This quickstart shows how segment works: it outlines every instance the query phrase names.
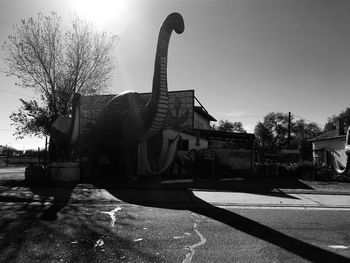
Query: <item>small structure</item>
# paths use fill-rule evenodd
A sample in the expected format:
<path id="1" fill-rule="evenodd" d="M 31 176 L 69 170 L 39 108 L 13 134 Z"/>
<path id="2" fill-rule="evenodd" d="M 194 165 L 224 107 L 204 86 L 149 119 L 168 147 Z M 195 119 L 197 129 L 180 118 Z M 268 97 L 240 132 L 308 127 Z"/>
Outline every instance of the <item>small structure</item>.
<path id="1" fill-rule="evenodd" d="M 216 154 L 218 158 L 222 165 L 231 170 L 237 170 L 241 171 L 244 170 L 248 171 L 253 169 L 254 161 L 254 146 L 255 136 L 254 134 L 246 133 L 228 132 L 212 130 L 204 130 L 198 129 L 194 131 L 196 131 L 200 137 L 205 138 L 208 142 L 208 148 L 213 150 Z"/>
<path id="2" fill-rule="evenodd" d="M 333 162 L 331 161 L 334 155 L 335 161 L 345 168 L 346 161 L 347 159 L 344 148 L 346 137 L 344 123 L 342 119 L 338 119 L 336 123 L 336 129 L 332 130 L 333 131 L 326 132 L 316 137 L 309 140 L 308 141 L 312 143 L 313 159 L 314 163 L 322 164 L 328 167 L 332 167 Z"/>

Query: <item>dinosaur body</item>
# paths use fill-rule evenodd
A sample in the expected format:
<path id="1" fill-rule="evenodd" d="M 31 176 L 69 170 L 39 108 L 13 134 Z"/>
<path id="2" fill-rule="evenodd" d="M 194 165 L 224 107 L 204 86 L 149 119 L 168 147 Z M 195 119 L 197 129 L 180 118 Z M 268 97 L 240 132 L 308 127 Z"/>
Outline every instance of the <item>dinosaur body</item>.
<path id="1" fill-rule="evenodd" d="M 176 13 L 172 13 L 164 21 L 160 29 L 158 40 L 154 69 L 152 93 L 151 97 L 147 103 L 140 99 L 139 93 L 129 92 L 122 93 L 112 98 L 107 104 L 97 118 L 88 141 L 89 160 L 93 167 L 98 167 L 99 162 L 101 155 L 107 155 L 112 163 L 121 169 L 121 172 L 129 177 L 136 173 L 137 164 L 138 146 L 142 141 L 147 141 L 148 150 L 148 154 L 152 156 L 150 160 L 154 171 L 158 170 L 157 162 L 159 157 L 162 146 L 163 139 L 162 130 L 168 114 L 167 62 L 169 40 L 173 30 L 179 34 L 183 32 L 184 28 L 184 23 L 180 14 Z"/>

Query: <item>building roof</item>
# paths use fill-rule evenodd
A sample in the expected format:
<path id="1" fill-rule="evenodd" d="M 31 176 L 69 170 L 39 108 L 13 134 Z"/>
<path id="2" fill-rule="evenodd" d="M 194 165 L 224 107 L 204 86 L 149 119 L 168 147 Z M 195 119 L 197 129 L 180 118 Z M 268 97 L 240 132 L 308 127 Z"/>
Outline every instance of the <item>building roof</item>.
<path id="1" fill-rule="evenodd" d="M 209 138 L 226 139 L 230 139 L 249 140 L 253 140 L 255 139 L 255 135 L 250 133 L 246 133 L 230 132 L 220 131 L 214 130 L 194 129 L 193 132 L 198 133 L 202 136 Z"/>
<path id="2" fill-rule="evenodd" d="M 203 107 L 199 106 L 194 106 L 194 111 L 206 119 L 210 121 L 217 121 L 214 117 L 209 114 Z"/>
<path id="3" fill-rule="evenodd" d="M 345 138 L 347 134 L 339 135 L 339 131 L 336 129 L 333 130 L 329 131 L 317 136 L 313 138 L 308 140 L 310 142 L 322 140 L 329 140 L 341 138 Z"/>

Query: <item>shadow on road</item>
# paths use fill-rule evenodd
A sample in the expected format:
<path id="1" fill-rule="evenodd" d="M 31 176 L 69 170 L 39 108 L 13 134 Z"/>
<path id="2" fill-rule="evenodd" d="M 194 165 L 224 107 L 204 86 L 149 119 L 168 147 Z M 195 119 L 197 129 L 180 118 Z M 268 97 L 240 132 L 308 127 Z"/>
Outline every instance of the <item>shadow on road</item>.
<path id="1" fill-rule="evenodd" d="M 147 188 L 130 190 L 113 188 L 113 184 L 93 182 L 95 187 L 105 189 L 116 198 L 128 203 L 159 208 L 186 210 L 202 215 L 227 225 L 250 235 L 275 245 L 303 258 L 313 262 L 327 261 L 331 262 L 349 262 L 349 259 L 340 255 L 307 243 L 287 235 L 260 223 L 235 213 L 212 205 L 195 196 L 191 189 L 184 189 L 172 190 L 166 189 L 155 191 Z M 29 207 L 21 207 L 25 212 L 28 208 L 28 216 L 16 230 L 26 230 L 30 225 L 28 219 L 33 220 L 38 213 L 42 213 L 41 219 L 52 221 L 57 220 L 57 213 L 68 205 L 71 195 L 75 185 L 65 185 L 64 187 L 46 188 L 31 186 L 30 190 L 40 197 L 42 204 L 49 200 L 52 201 L 51 207 L 47 208 L 43 206 L 39 207 L 34 211 L 29 209 Z M 86 216 L 80 214 L 76 217 L 93 225 L 93 222 Z M 11 222 L 7 221 L 1 225 L 2 229 L 6 229 Z M 23 234 L 19 233 L 17 239 L 22 242 Z M 272 185 L 267 184 L 266 188 L 276 188 L 276 184 Z M 80 226 L 75 222 L 71 222 L 72 225 Z M 17 201 L 11 199 L 1 201 Z M 184 204 L 179 207 L 179 203 Z M 6 240 L 6 245 L 10 246 Z M 9 236 L 12 241 L 13 237 Z M 300 185 L 297 186 L 300 190 Z M 74 208 L 70 207 L 74 211 Z"/>
<path id="2" fill-rule="evenodd" d="M 193 212 L 215 220 L 255 237 L 273 244 L 305 259 L 315 262 L 320 262 L 320 260 L 326 262 L 349 262 L 349 259 L 343 256 L 331 252 L 289 236 L 271 228 L 250 219 L 224 209 L 212 205 L 195 196 L 192 191 L 188 190 L 178 191 L 165 191 L 139 190 L 131 191 L 108 188 L 104 188 L 110 193 L 117 198 L 128 203 L 159 208 L 189 210 Z M 192 202 L 179 207 L 177 204 L 183 200 L 188 199 L 189 197 Z"/>
<path id="3" fill-rule="evenodd" d="M 0 215 L 0 263 L 17 262 L 110 262 L 112 258 L 114 263 L 123 258 L 127 258 L 126 255 L 137 255 L 144 262 L 162 262 L 166 260 L 139 247 L 135 247 L 135 242 L 121 235 L 107 223 L 102 213 L 94 213 L 93 208 L 69 203 L 70 197 L 76 185 L 57 185 L 46 187 L 35 185 L 29 187 L 34 196 L 26 192 L 19 192 L 14 196 L 4 196 L 0 198 Z M 126 214 L 123 222 L 117 222 L 122 228 L 128 228 L 127 222 L 134 220 Z M 109 246 L 103 246 L 103 241 L 108 242 Z M 88 191 L 83 196 L 88 196 Z"/>
<path id="4" fill-rule="evenodd" d="M 37 187 L 33 186 L 29 187 L 33 194 L 40 196 L 41 202 L 43 203 L 46 201 L 52 200 L 51 204 L 48 208 L 44 210 L 42 215 L 40 219 L 49 221 L 56 220 L 58 216 L 57 213 L 66 206 L 69 202 L 72 193 L 77 183 L 68 183 L 70 184 L 65 184 L 57 185 L 56 183 L 55 187 L 47 188 Z"/>

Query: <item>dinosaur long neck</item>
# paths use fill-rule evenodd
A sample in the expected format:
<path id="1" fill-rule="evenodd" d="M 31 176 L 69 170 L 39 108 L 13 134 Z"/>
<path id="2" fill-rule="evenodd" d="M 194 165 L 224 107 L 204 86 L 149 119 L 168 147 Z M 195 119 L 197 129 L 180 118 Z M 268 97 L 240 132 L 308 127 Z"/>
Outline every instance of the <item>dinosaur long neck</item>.
<path id="1" fill-rule="evenodd" d="M 155 62 L 154 69 L 153 83 L 152 90 L 152 94 L 150 99 L 146 106 L 146 120 L 145 118 L 146 126 L 146 139 L 150 138 L 159 132 L 162 128 L 167 117 L 168 107 L 168 98 L 167 75 L 167 71 L 168 49 L 170 37 L 173 30 L 175 30 L 179 34 L 183 32 L 184 26 L 183 20 L 180 14 L 174 13 L 168 16 L 163 23 L 160 29 L 158 40 Z"/>

